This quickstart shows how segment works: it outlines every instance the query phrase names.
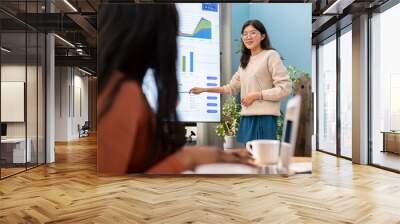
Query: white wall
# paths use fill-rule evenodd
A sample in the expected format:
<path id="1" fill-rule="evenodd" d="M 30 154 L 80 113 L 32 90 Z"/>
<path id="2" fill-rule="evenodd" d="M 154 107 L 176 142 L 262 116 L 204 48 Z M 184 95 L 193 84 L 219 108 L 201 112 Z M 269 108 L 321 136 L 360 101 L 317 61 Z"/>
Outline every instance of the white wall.
<path id="1" fill-rule="evenodd" d="M 65 67 L 56 67 L 55 70 L 55 141 L 68 141 L 68 126 L 69 112 L 69 97 L 68 95 L 69 91 L 70 77 L 69 72 L 69 68 Z"/>
<path id="2" fill-rule="evenodd" d="M 88 77 L 86 76 L 76 68 L 68 67 L 56 67 L 56 77 L 55 108 L 56 123 L 55 140 L 58 141 L 67 141 L 79 138 L 78 128 L 78 124 L 83 125 L 88 119 Z"/>
<path id="3" fill-rule="evenodd" d="M 77 128 L 78 124 L 83 125 L 85 121 L 88 121 L 88 77 L 86 76 L 81 76 L 84 74 L 80 72 L 81 71 L 75 69 L 74 72 L 75 73 L 74 78 L 74 94 L 73 99 L 74 97 L 74 109 L 75 113 L 73 113 L 72 128 L 73 126 L 71 134 L 75 137 L 78 137 L 79 133 Z"/>
<path id="4" fill-rule="evenodd" d="M 13 65 L 2 65 L 1 68 L 1 77 L 2 81 L 20 81 L 25 82 L 25 65 L 21 65 L 15 64 Z"/>
<path id="5" fill-rule="evenodd" d="M 26 69 L 25 65 L 11 64 L 9 65 L 2 65 L 1 68 L 1 80 L 4 81 L 18 81 L 25 82 L 25 79 Z M 12 123 L 7 123 L 7 137 L 25 137 L 25 123 L 23 122 L 10 122 Z M 1 110 L 5 110 L 8 108 L 1 108 Z"/>
<path id="6" fill-rule="evenodd" d="M 15 64 L 11 64 L 7 65 L 1 65 L 1 81 L 7 82 L 11 81 L 26 82 L 25 77 L 26 79 L 26 70 L 29 82 L 29 86 L 36 86 L 36 81 L 30 76 L 36 76 L 36 67 L 32 66 L 28 66 Z M 7 137 L 25 137 L 25 122 L 7 122 Z M 27 103 L 35 102 L 33 105 L 27 105 L 31 107 L 28 112 L 28 122 L 36 122 L 36 114 L 31 113 L 34 109 L 36 112 L 36 88 L 27 88 L 27 97 L 28 95 Z M 28 124 L 28 128 L 33 126 L 32 124 Z M 1 108 L 1 110 L 7 110 L 7 108 Z M 28 129 L 28 136 L 30 132 Z M 36 131 L 36 126 L 34 128 Z"/>

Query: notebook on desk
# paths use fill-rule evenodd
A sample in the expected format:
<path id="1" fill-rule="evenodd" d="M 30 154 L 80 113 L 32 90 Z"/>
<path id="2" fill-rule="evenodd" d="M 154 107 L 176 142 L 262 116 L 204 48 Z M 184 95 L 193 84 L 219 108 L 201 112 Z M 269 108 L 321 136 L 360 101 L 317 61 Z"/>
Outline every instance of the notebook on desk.
<path id="1" fill-rule="evenodd" d="M 291 163 L 289 167 L 291 168 L 289 169 L 293 171 L 297 174 L 307 174 L 312 172 L 312 162 L 304 162 L 300 163 Z"/>

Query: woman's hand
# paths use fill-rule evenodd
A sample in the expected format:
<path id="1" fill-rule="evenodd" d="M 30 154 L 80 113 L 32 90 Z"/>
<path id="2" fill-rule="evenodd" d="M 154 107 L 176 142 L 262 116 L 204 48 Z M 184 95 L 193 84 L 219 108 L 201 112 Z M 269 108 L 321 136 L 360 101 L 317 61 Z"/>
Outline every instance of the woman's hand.
<path id="1" fill-rule="evenodd" d="M 203 88 L 199 87 L 195 87 L 191 89 L 190 89 L 189 93 L 195 94 L 199 94 L 204 92 L 207 91 Z"/>
<path id="2" fill-rule="evenodd" d="M 242 97 L 241 102 L 243 105 L 243 106 L 247 107 L 251 105 L 255 100 L 259 100 L 260 98 L 260 94 L 262 93 L 256 92 L 252 92 L 254 93 L 250 93 L 244 97 Z"/>
<path id="3" fill-rule="evenodd" d="M 213 147 L 187 147 L 182 149 L 179 155 L 182 159 L 182 161 L 186 161 L 188 169 L 192 169 L 199 165 L 213 163 L 239 163 L 253 166 L 253 158 L 251 154 L 247 150 L 243 149 L 224 151 L 220 149 Z"/>

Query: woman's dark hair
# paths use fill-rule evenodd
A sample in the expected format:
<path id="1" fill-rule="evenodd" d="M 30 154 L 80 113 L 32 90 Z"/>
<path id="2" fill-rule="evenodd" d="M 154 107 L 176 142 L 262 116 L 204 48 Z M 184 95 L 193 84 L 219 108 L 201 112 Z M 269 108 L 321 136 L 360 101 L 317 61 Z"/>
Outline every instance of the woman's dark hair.
<path id="1" fill-rule="evenodd" d="M 99 49 L 98 62 L 99 73 L 98 81 L 100 94 L 103 90 L 116 70 L 120 72 L 125 76 L 114 87 L 105 102 L 105 106 L 99 113 L 99 122 L 110 108 L 122 84 L 128 81 L 136 81 L 141 84 L 148 69 L 152 69 L 156 83 L 158 96 L 158 102 L 156 116 L 156 126 L 151 136 L 152 144 L 148 152 L 149 159 L 146 163 L 147 168 L 155 163 L 154 159 L 161 154 L 165 156 L 174 152 L 183 144 L 184 138 L 177 130 L 177 123 L 176 105 L 178 92 L 177 87 L 176 67 L 177 47 L 176 37 L 178 33 L 178 14 L 174 4 L 105 4 L 100 6 L 98 23 L 99 35 Z"/>
<path id="2" fill-rule="evenodd" d="M 244 23 L 242 27 L 241 34 L 243 34 L 245 28 L 251 25 L 252 26 L 262 34 L 260 35 L 264 34 L 265 38 L 262 40 L 260 44 L 262 49 L 267 50 L 273 49 L 270 43 L 269 37 L 265 27 L 264 26 L 259 20 L 249 20 Z M 242 46 L 241 47 L 241 52 L 240 65 L 244 70 L 247 66 L 249 62 L 251 54 L 251 52 L 244 44 L 243 40 L 241 39 Z"/>

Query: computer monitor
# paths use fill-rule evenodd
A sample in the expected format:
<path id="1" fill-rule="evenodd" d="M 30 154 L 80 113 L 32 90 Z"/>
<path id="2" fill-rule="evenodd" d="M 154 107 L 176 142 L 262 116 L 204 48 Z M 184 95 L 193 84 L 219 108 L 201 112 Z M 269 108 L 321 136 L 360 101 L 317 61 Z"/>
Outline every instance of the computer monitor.
<path id="1" fill-rule="evenodd" d="M 1 136 L 3 137 L 7 136 L 7 124 L 5 123 L 1 123 Z"/>

